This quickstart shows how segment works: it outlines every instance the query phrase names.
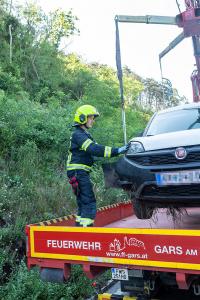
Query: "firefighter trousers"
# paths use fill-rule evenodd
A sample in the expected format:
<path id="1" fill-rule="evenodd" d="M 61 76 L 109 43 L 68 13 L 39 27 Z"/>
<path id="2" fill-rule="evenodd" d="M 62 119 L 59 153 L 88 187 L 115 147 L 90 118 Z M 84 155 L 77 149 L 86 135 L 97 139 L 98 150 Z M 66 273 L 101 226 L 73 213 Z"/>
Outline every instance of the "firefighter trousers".
<path id="1" fill-rule="evenodd" d="M 76 170 L 74 174 L 77 178 L 79 191 L 77 196 L 76 197 L 78 209 L 77 214 L 79 216 L 82 218 L 86 218 L 94 220 L 96 215 L 96 199 L 93 190 L 93 186 L 91 181 L 89 172 L 82 170 Z"/>

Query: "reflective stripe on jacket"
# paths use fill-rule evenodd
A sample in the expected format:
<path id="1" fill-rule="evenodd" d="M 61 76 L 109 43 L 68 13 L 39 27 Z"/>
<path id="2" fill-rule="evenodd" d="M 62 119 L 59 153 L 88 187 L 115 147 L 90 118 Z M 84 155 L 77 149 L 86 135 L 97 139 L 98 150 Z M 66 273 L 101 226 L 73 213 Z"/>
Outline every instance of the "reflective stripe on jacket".
<path id="1" fill-rule="evenodd" d="M 71 137 L 71 141 L 70 145 L 68 158 L 67 163 L 67 171 L 70 171 L 80 169 L 87 171 L 90 171 L 94 161 L 92 156 L 101 157 L 110 157 L 117 156 L 118 154 L 118 148 L 113 148 L 108 146 L 104 146 L 96 143 L 92 137 L 87 131 L 82 128 L 78 126 L 77 126 L 74 131 Z"/>

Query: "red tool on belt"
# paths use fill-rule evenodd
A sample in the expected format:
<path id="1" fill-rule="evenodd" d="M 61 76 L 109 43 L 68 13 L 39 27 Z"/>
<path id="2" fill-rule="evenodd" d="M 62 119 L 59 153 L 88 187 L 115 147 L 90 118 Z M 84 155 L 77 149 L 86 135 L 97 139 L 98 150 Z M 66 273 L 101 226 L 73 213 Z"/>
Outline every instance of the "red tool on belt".
<path id="1" fill-rule="evenodd" d="M 77 196 L 79 192 L 79 185 L 76 177 L 74 176 L 69 180 L 69 184 L 70 183 L 72 187 L 73 193 Z"/>

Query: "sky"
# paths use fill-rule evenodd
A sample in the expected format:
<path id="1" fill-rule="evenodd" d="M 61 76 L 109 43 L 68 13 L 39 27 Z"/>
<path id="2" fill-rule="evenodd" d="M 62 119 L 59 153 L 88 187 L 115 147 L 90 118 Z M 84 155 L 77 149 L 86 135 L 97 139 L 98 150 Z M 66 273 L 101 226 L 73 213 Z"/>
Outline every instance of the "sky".
<path id="1" fill-rule="evenodd" d="M 179 13 L 175 0 L 76 0 L 38 0 L 37 2 L 47 13 L 57 8 L 67 10 L 72 9 L 74 15 L 76 15 L 79 19 L 76 24 L 80 31 L 80 36 L 75 36 L 67 41 L 66 53 L 74 52 L 83 57 L 88 63 L 95 62 L 106 64 L 116 69 L 115 56 L 115 23 L 114 21 L 115 15 L 152 15 L 175 16 Z M 133 71 L 144 78 L 153 78 L 161 82 L 161 76 L 159 62 L 159 53 L 163 51 L 176 36 L 182 32 L 182 29 L 172 25 L 163 25 L 120 23 L 119 25 L 122 63 L 123 66 L 127 66 Z M 174 49 L 162 59 L 163 76 L 172 82 L 173 87 L 177 88 L 180 95 L 185 95 L 192 102 L 192 87 L 190 77 L 192 72 L 195 68 L 195 63 L 191 38 L 186 38 Z M 178 0 L 182 10 L 185 10 L 184 0 Z"/>

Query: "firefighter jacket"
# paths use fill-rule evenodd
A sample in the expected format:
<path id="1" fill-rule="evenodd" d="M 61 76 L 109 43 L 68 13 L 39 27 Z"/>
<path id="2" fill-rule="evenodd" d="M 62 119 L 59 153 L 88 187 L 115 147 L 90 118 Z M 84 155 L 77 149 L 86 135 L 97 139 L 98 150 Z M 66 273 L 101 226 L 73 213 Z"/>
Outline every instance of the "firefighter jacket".
<path id="1" fill-rule="evenodd" d="M 67 173 L 68 171 L 77 170 L 84 170 L 89 172 L 90 171 L 94 161 L 93 156 L 99 157 L 103 157 L 107 158 L 115 156 L 119 155 L 118 154 L 118 148 L 108 147 L 110 146 L 104 146 L 96 143 L 90 134 L 90 133 L 85 130 L 79 126 L 77 126 L 72 135 L 70 145 L 68 158 L 67 163 Z"/>

